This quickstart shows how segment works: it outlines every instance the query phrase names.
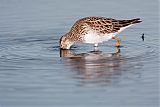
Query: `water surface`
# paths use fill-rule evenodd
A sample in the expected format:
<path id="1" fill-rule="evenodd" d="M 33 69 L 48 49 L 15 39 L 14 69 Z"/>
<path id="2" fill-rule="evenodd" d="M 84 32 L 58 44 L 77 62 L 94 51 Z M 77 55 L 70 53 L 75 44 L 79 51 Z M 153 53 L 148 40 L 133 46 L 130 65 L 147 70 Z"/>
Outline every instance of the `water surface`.
<path id="1" fill-rule="evenodd" d="M 105 0 L 86 0 L 69 0 L 65 2 L 61 0 L 5 0 L 1 0 L 0 3 L 0 79 L 0 107 L 83 107 L 158 107 L 159 102 L 158 93 L 159 59 L 158 20 L 158 1 L 142 0 L 133 0 L 135 1 L 127 0 L 120 1 L 116 0 L 107 1 Z M 102 16 L 120 19 L 127 19 L 140 17 L 143 22 L 125 30 L 125 31 L 118 35 L 122 40 L 122 47 L 118 48 L 115 47 L 116 42 L 111 40 L 100 45 L 98 50 L 94 51 L 93 45 L 83 44 L 77 44 L 72 47 L 72 50 L 59 50 L 59 38 L 66 32 L 67 32 L 76 20 L 86 16 Z M 141 36 L 144 32 L 146 40 L 142 41 Z"/>

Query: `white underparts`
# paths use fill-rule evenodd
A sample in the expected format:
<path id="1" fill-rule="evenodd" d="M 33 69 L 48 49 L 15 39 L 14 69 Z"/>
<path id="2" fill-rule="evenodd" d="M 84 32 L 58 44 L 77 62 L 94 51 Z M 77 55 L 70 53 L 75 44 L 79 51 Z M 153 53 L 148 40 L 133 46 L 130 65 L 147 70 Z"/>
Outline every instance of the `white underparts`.
<path id="1" fill-rule="evenodd" d="M 114 37 L 117 33 L 103 34 L 99 34 L 95 31 L 91 30 L 87 33 L 89 34 L 84 35 L 85 44 L 86 43 L 95 44 L 95 47 L 97 45 L 98 47 L 98 43 L 103 43 L 101 42 L 107 41 L 111 39 L 113 38 L 111 37 Z"/>
<path id="2" fill-rule="evenodd" d="M 85 41 L 84 42 L 86 43 L 95 44 L 95 47 L 97 45 L 98 47 L 98 43 L 103 43 L 101 42 L 107 41 L 111 39 L 115 36 L 121 32 L 125 29 L 133 25 L 128 25 L 130 26 L 122 27 L 118 32 L 106 34 L 100 34 L 98 33 L 94 30 L 90 29 L 86 35 L 84 35 L 84 39 Z"/>

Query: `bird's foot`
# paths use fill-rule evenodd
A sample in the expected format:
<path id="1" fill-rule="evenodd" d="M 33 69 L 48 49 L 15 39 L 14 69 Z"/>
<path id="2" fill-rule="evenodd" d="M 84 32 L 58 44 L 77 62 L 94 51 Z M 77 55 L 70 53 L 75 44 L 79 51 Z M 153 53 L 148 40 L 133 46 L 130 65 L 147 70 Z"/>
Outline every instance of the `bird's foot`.
<path id="1" fill-rule="evenodd" d="M 115 47 L 120 48 L 125 47 L 126 49 L 126 46 L 118 44 L 116 44 Z"/>
<path id="2" fill-rule="evenodd" d="M 117 42 L 116 47 L 120 48 L 118 47 L 121 47 L 120 43 L 118 43 Z"/>

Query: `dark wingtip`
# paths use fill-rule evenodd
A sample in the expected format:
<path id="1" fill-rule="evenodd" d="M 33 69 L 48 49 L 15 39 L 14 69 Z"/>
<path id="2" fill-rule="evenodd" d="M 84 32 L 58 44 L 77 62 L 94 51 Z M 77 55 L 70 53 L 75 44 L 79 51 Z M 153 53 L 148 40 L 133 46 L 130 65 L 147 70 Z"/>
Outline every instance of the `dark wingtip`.
<path id="1" fill-rule="evenodd" d="M 137 23 L 139 23 L 143 21 L 139 19 L 141 18 L 136 18 L 131 20 L 132 22 L 132 24 Z"/>

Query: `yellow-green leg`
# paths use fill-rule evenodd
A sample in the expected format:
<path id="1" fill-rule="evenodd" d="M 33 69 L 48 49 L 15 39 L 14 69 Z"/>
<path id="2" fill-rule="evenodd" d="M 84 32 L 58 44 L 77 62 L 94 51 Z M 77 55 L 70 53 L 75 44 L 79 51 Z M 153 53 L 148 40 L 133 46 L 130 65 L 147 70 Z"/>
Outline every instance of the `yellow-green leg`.
<path id="1" fill-rule="evenodd" d="M 112 37 L 112 39 L 117 40 L 117 42 L 116 46 L 119 47 L 120 47 L 121 40 L 119 39 L 121 38 L 116 37 Z"/>

